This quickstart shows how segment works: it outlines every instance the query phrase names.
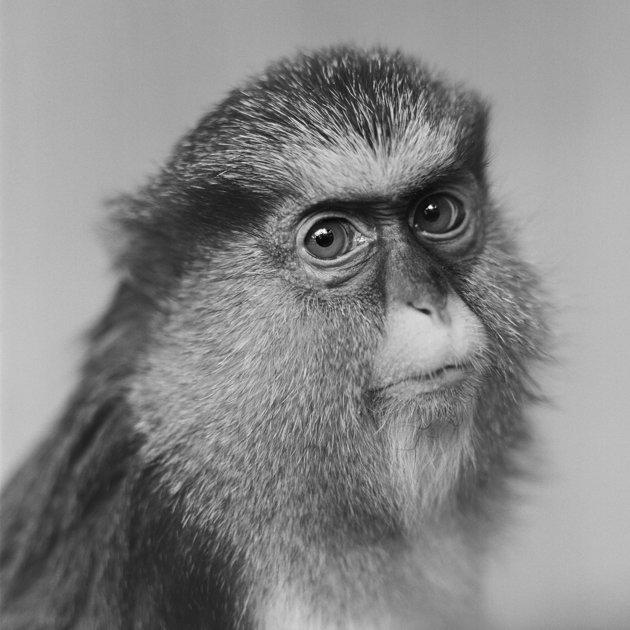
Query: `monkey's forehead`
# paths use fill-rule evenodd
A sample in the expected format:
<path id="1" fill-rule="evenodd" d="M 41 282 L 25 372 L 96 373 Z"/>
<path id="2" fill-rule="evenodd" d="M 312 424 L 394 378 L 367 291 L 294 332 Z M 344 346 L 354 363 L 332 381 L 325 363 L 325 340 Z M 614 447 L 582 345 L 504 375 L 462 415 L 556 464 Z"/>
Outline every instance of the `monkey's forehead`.
<path id="1" fill-rule="evenodd" d="M 483 160 L 487 106 L 473 93 L 454 87 L 433 75 L 417 62 L 398 53 L 391 54 L 379 49 L 365 52 L 344 48 L 336 48 L 284 61 L 272 66 L 260 77 L 235 91 L 190 134 L 186 144 L 197 152 L 194 162 L 207 170 L 206 175 L 247 187 L 251 185 L 274 192 L 280 190 L 311 199 L 351 195 L 394 195 L 441 173 L 467 167 Z"/>

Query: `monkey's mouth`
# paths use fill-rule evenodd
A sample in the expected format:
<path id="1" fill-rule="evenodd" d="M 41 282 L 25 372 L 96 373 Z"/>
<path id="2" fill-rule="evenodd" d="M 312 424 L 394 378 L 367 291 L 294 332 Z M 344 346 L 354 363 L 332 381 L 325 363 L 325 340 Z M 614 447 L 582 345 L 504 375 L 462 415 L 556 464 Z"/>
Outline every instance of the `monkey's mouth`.
<path id="1" fill-rule="evenodd" d="M 431 371 L 414 373 L 402 375 L 398 378 L 392 379 L 373 388 L 374 393 L 391 394 L 399 393 L 410 394 L 419 394 L 435 392 L 441 389 L 456 386 L 466 379 L 470 374 L 471 366 L 464 364 L 449 364 Z"/>

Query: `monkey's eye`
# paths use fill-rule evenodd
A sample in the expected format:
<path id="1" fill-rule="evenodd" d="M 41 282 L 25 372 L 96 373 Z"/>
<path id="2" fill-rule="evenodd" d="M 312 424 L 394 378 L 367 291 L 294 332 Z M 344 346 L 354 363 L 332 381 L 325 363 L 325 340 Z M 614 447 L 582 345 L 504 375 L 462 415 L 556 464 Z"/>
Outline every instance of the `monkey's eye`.
<path id="1" fill-rule="evenodd" d="M 462 201 L 453 195 L 446 193 L 436 193 L 424 197 L 412 207 L 409 219 L 410 224 L 417 236 L 437 240 L 449 239 L 462 232 L 466 225 L 468 216 Z"/>
<path id="2" fill-rule="evenodd" d="M 310 271 L 315 274 L 327 284 L 342 282 L 360 271 L 362 262 L 366 260 L 376 239 L 376 231 L 359 217 L 341 210 L 332 209 L 311 214 L 304 219 L 298 227 L 295 236 L 297 253 Z"/>
<path id="3" fill-rule="evenodd" d="M 308 231 L 304 240 L 304 247 L 308 253 L 320 260 L 330 260 L 338 258 L 349 252 L 352 248 L 354 243 L 355 231 L 353 227 L 346 221 L 341 219 L 330 218 L 321 220 L 314 224 Z"/>

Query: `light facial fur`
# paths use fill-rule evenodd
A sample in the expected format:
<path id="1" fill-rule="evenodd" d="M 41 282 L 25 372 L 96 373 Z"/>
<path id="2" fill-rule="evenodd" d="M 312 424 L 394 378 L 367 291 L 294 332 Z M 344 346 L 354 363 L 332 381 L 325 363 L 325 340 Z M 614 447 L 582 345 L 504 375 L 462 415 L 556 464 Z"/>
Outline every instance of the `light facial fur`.
<path id="1" fill-rule="evenodd" d="M 139 192 L 113 203 L 122 243 L 115 259 L 121 282 L 111 306 L 92 333 L 82 380 L 57 428 L 8 485 L 3 498 L 2 582 L 5 627 L 102 628 L 480 628 L 479 563 L 515 470 L 514 457 L 528 443 L 527 407 L 537 399 L 529 371 L 544 355 L 546 331 L 536 275 L 521 259 L 487 188 L 485 154 L 486 106 L 476 94 L 451 85 L 400 53 L 335 48 L 282 61 L 232 93 L 185 136 L 162 171 Z"/>

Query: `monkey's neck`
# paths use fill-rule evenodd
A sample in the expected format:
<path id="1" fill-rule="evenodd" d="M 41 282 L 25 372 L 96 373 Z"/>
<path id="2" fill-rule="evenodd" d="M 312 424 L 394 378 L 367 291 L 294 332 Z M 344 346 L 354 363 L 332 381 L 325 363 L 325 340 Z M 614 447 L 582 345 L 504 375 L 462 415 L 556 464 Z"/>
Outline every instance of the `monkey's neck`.
<path id="1" fill-rule="evenodd" d="M 269 544 L 259 548 L 255 565 L 265 569 L 253 572 L 254 614 L 261 628 L 355 628 L 359 629 L 476 627 L 473 616 L 478 609 L 479 544 L 476 526 L 456 497 L 467 482 L 462 472 L 469 443 L 471 422 L 463 422 L 460 426 L 437 428 L 412 448 L 415 434 L 393 430 L 385 440 L 385 465 L 372 477 L 373 488 L 366 488 L 364 476 L 353 479 L 349 469 L 339 475 L 334 496 L 322 491 L 295 496 L 280 514 L 291 515 L 288 520 L 272 519 L 266 530 Z"/>
<path id="2" fill-rule="evenodd" d="M 344 476 L 335 477 L 334 492 L 327 489 L 330 476 L 303 463 L 300 477 L 286 462 L 271 475 L 251 474 L 258 483 L 241 488 L 242 476 L 220 477 L 205 471 L 187 482 L 199 487 L 168 486 L 169 474 L 159 479 L 151 465 L 137 482 L 137 493 L 131 501 L 137 522 L 130 530 L 140 532 L 132 544 L 131 567 L 150 567 L 150 572 L 130 576 L 129 582 L 137 585 L 135 600 L 152 601 L 158 618 L 175 627 L 191 618 L 184 613 L 195 607 L 194 620 L 212 619 L 217 628 L 257 628 L 266 630 L 355 628 L 360 629 L 476 627 L 469 617 L 478 604 L 476 545 L 471 543 L 474 532 L 459 506 L 424 507 L 413 521 L 400 507 L 410 488 L 403 492 L 385 491 L 385 474 L 375 476 L 384 486 L 377 488 L 365 483 L 365 478 L 348 467 Z M 200 501 L 191 506 L 180 497 L 183 491 L 194 493 Z M 166 600 L 169 609 L 160 610 Z M 258 455 L 269 451 L 259 448 Z"/>
<path id="3" fill-rule="evenodd" d="M 475 627 L 471 622 L 462 623 L 457 616 L 477 608 L 477 559 L 471 539 L 475 533 L 457 500 L 461 455 L 453 446 L 467 442 L 458 427 L 455 433 L 436 430 L 413 449 L 402 433 L 391 438 L 391 448 L 405 451 L 397 458 L 391 457 L 387 439 L 375 446 L 368 432 L 357 430 L 354 440 L 307 442 L 308 433 L 295 433 L 286 444 L 258 432 L 256 444 L 245 449 L 246 433 L 242 441 L 232 436 L 229 452 L 221 453 L 222 441 L 187 442 L 180 454 L 171 441 L 168 461 L 156 448 L 159 460 L 146 462 L 146 479 L 137 479 L 137 495 L 131 500 L 140 525 L 131 531 L 145 530 L 134 543 L 132 565 L 155 567 L 149 580 L 140 575 L 133 582 L 150 591 L 145 597 L 159 607 L 164 599 L 171 601 L 170 611 L 190 608 L 192 602 L 226 601 L 225 608 L 208 610 L 214 619 L 232 618 L 252 621 L 254 627 L 272 630 L 287 628 L 418 628 L 417 619 L 424 619 L 426 628 Z M 171 612 L 169 623 L 180 622 Z"/>
<path id="4" fill-rule="evenodd" d="M 472 435 L 472 416 L 455 427 L 448 425 L 438 426 L 418 440 L 417 433 L 398 423 L 385 431 L 384 442 L 385 464 L 372 478 L 376 491 L 368 492 L 359 478 L 354 488 L 351 475 L 340 476 L 335 497 L 328 495 L 320 510 L 312 509 L 318 498 L 311 499 L 307 516 L 271 527 L 269 557 L 260 563 L 269 567 L 258 578 L 262 584 L 257 613 L 262 628 L 407 628 L 476 627 L 471 617 L 478 608 L 479 543 L 475 525 L 458 499 L 458 495 L 470 480 L 464 476 Z M 269 587 L 269 575 L 275 576 L 275 583 Z"/>
<path id="5" fill-rule="evenodd" d="M 469 540 L 457 522 L 446 516 L 405 538 L 401 537 L 379 542 L 359 540 L 331 541 L 295 549 L 292 558 L 284 555 L 286 566 L 276 566 L 275 583 L 269 585 L 269 577 L 259 576 L 261 583 L 254 585 L 255 601 L 254 617 L 258 627 L 271 630 L 353 628 L 370 630 L 395 628 L 399 629 L 476 627 L 475 615 L 479 612 L 478 559 Z"/>

